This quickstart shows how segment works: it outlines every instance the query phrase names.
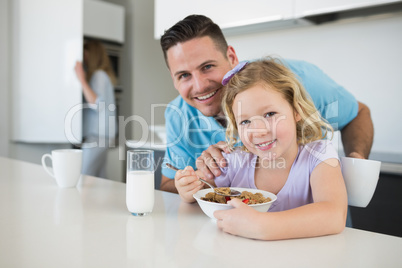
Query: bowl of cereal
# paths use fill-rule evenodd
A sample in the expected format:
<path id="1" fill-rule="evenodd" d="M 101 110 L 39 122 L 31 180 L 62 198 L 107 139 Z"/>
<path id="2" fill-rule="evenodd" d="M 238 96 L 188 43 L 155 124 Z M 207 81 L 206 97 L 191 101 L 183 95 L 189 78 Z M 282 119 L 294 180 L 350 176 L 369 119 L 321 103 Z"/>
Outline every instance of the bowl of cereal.
<path id="1" fill-rule="evenodd" d="M 226 210 L 234 208 L 226 203 L 231 198 L 240 198 L 242 201 L 258 211 L 263 212 L 267 212 L 270 207 L 272 203 L 276 201 L 277 197 L 275 194 L 265 191 L 257 189 L 242 188 L 234 187 L 230 187 L 230 189 L 236 190 L 242 193 L 240 196 L 234 197 L 227 197 L 216 194 L 212 188 L 204 189 L 200 190 L 193 195 L 199 205 L 204 213 L 211 218 L 216 219 L 213 215 L 214 211 L 219 210 Z"/>

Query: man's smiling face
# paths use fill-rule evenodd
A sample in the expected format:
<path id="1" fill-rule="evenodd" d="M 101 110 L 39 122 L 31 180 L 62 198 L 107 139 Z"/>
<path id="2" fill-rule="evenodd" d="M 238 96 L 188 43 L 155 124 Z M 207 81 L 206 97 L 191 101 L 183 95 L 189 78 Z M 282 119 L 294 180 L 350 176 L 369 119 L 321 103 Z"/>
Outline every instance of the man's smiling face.
<path id="1" fill-rule="evenodd" d="M 167 52 L 167 60 L 174 85 L 183 99 L 190 105 L 198 109 L 204 116 L 214 116 L 222 113 L 221 102 L 223 95 L 223 87 L 221 82 L 225 74 L 238 64 L 238 60 L 233 48 L 229 46 L 225 55 L 218 49 L 210 37 L 206 36 L 190 40 L 176 45 L 170 48 Z"/>

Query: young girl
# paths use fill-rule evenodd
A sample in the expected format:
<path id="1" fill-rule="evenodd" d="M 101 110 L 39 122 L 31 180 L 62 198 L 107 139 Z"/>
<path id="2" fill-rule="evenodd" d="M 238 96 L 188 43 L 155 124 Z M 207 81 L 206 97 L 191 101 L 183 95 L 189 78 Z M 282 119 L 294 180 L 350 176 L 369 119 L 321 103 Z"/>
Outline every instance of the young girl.
<path id="1" fill-rule="evenodd" d="M 264 240 L 271 240 L 318 236 L 339 233 L 345 228 L 347 205 L 347 196 L 337 153 L 330 142 L 324 139 L 332 129 L 320 116 L 301 84 L 289 70 L 277 60 L 270 58 L 249 63 L 241 63 L 224 77 L 223 83 L 226 87 L 223 102 L 224 111 L 229 120 L 226 134 L 229 150 L 233 149 L 238 136 L 243 144 L 241 148 L 225 155 L 228 165 L 222 169 L 222 175 L 214 179 L 217 187 L 235 187 L 256 188 L 274 193 L 278 197 L 267 213 L 258 212 L 238 199 L 234 199 L 228 202 L 234 209 L 214 212 L 218 226 L 224 231 L 235 235 Z M 192 194 L 203 186 L 198 180 L 189 166 L 185 171 L 176 173 L 175 184 L 183 200 L 189 202 L 193 202 Z"/>

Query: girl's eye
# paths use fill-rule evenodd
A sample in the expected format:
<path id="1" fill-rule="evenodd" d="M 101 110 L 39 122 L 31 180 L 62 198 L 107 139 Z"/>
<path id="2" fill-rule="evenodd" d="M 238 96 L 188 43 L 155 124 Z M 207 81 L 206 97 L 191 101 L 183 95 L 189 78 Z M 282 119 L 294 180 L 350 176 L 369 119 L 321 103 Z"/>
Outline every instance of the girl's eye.
<path id="1" fill-rule="evenodd" d="M 274 116 L 276 113 L 277 112 L 269 112 L 267 113 L 266 113 L 264 117 L 266 118 Z"/>
<path id="2" fill-rule="evenodd" d="M 244 120 L 240 122 L 240 125 L 245 125 L 250 123 L 250 120 Z"/>

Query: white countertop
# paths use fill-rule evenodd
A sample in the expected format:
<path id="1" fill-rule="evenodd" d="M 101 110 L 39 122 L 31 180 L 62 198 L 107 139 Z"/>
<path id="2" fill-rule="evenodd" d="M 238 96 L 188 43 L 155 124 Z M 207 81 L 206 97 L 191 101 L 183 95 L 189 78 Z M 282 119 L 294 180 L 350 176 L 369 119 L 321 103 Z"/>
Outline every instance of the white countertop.
<path id="1" fill-rule="evenodd" d="M 132 148 L 134 149 L 139 148 L 143 148 L 155 150 L 160 150 L 165 151 L 166 149 L 166 144 L 159 141 L 140 140 L 128 140 L 126 141 L 126 145 L 128 148 Z"/>
<path id="2" fill-rule="evenodd" d="M 274 241 L 260 241 L 233 236 L 222 232 L 217 228 L 215 222 L 204 215 L 198 205 L 182 203 L 178 195 L 160 191 L 155 192 L 155 209 L 151 215 L 141 218 L 132 216 L 127 210 L 125 203 L 125 184 L 118 182 L 86 176 L 81 179 L 77 188 L 67 189 L 58 188 L 54 180 L 46 174 L 41 166 L 0 157 L 0 267 L 161 267 L 240 267 L 244 266 L 295 267 L 402 267 L 402 238 L 354 229 L 346 228 L 341 234 L 315 238 Z"/>

